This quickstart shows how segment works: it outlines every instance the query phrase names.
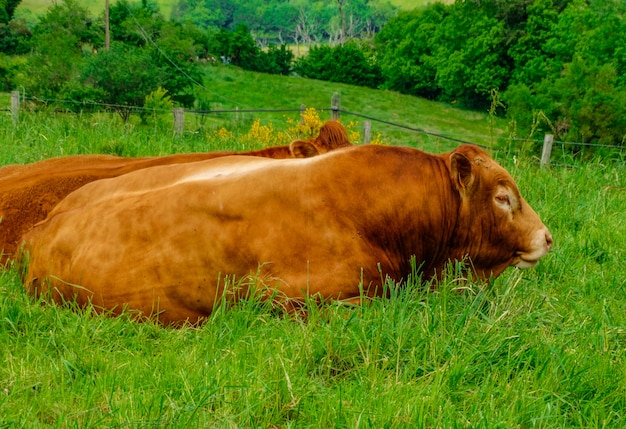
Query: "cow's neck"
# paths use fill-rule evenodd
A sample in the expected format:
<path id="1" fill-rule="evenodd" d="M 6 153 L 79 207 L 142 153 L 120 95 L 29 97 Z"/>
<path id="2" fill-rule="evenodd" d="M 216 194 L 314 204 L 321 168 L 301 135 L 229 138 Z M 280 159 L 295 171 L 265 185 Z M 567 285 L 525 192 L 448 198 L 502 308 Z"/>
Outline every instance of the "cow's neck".
<path id="1" fill-rule="evenodd" d="M 391 172 L 382 182 L 386 187 L 377 189 L 377 204 L 363 211 L 362 228 L 380 260 L 382 274 L 387 275 L 397 281 L 406 280 L 412 271 L 411 259 L 415 258 L 416 263 L 423 273 L 424 279 L 428 279 L 439 272 L 447 260 L 450 250 L 449 246 L 454 236 L 464 226 L 459 223 L 460 197 L 448 180 L 449 172 L 443 159 L 432 156 L 425 162 L 419 162 L 420 170 L 412 170 L 404 168 L 403 172 L 393 170 L 387 165 Z M 391 176 L 395 180 L 388 180 Z"/>

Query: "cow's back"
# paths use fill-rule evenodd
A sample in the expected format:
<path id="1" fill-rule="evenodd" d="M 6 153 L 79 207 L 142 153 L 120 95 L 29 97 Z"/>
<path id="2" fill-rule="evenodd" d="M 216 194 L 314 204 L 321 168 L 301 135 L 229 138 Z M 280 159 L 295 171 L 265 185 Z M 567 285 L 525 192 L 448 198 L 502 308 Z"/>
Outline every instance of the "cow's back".
<path id="1" fill-rule="evenodd" d="M 53 207 L 70 193 L 86 184 L 97 180 L 120 176 L 129 172 L 158 165 L 168 165 L 210 159 L 231 154 L 233 152 L 213 152 L 209 153 L 178 154 L 159 157 L 130 158 L 102 155 L 82 155 L 54 158 L 30 164 L 20 165 L 11 165 L 0 168 L 0 260 L 4 264 L 15 251 L 21 235 L 38 222 L 44 219 Z"/>

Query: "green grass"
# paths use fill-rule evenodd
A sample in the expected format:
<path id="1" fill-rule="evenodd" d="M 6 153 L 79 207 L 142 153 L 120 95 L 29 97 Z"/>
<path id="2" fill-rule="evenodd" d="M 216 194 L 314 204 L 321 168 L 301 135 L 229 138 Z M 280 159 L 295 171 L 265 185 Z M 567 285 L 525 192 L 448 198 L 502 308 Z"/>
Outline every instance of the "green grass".
<path id="1" fill-rule="evenodd" d="M 330 108 L 332 95 L 336 92 L 340 95 L 340 108 L 346 111 L 368 116 L 376 119 L 476 143 L 492 146 L 506 127 L 506 123 L 499 119 L 495 120 L 493 137 L 490 128 L 490 118 L 487 113 L 461 110 L 448 104 L 432 102 L 424 99 L 405 95 L 396 92 L 376 90 L 338 83 L 291 77 L 253 73 L 230 67 L 208 67 L 206 71 L 205 86 L 209 91 L 200 91 L 204 97 L 214 103 L 219 103 L 223 109 L 250 109 L 262 107 L 277 109 L 299 109 L 301 104 L 317 108 Z M 458 143 L 432 137 L 372 120 L 372 136 L 381 133 L 383 137 L 396 144 L 415 145 L 433 144 L 432 150 L 455 147 Z M 347 123 L 352 121 L 363 122 L 361 117 L 345 114 L 342 118 L 342 122 Z M 276 121 L 285 115 L 274 115 Z M 325 112 L 325 118 L 329 118 L 331 113 Z"/>
<path id="2" fill-rule="evenodd" d="M 496 156 L 515 178 L 523 194 L 554 234 L 555 248 L 531 271 L 508 270 L 489 287 L 447 279 L 430 293 L 413 281 L 402 288 L 389 284 L 393 296 L 356 309 L 335 304 L 310 305 L 308 321 L 285 315 L 256 300 L 217 310 L 201 328 L 165 329 L 150 323 L 135 323 L 126 316 L 111 318 L 34 299 L 24 293 L 15 267 L 0 273 L 0 428 L 207 427 L 513 428 L 626 427 L 626 388 L 626 221 L 626 163 L 618 155 L 583 163 L 578 159 L 569 160 L 576 168 L 539 169 L 531 157 L 510 158 L 499 152 Z M 228 125 L 243 132 L 252 118 L 235 125 L 231 119 L 187 119 L 187 133 L 175 139 L 169 123 L 124 126 L 115 115 L 24 114 L 15 128 L 6 111 L 0 117 L 0 164 L 24 162 L 67 153 L 159 154 L 210 149 L 204 133 L 210 128 Z M 393 94 L 295 78 L 277 78 L 220 68 L 213 70 L 206 86 L 245 107 L 327 106 L 333 91 L 341 92 L 343 108 L 443 131 L 489 135 L 487 116 Z M 389 130 L 391 143 L 450 149 L 450 142 Z M 285 123 L 285 113 L 259 116 L 278 125 Z M 241 147 L 236 138 L 224 142 L 224 149 Z"/>

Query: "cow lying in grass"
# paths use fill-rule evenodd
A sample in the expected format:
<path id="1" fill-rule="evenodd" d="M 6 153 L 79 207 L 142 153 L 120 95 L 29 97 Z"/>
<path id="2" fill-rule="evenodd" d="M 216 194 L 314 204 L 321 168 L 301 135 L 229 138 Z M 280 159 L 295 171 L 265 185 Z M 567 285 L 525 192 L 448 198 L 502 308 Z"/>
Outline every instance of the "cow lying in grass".
<path id="1" fill-rule="evenodd" d="M 274 158 L 294 158 L 309 157 L 328 152 L 338 148 L 351 145 L 346 130 L 338 121 L 328 121 L 322 126 L 318 137 L 306 140 L 297 140 L 286 146 L 280 146 L 246 152 L 219 152 L 184 154 L 156 157 L 132 158 L 98 155 L 78 155 L 51 159 L 25 165 L 12 165 L 0 168 L 0 264 L 4 265 L 13 255 L 20 237 L 36 223 L 44 219 L 52 208 L 71 192 L 92 181 L 119 176 L 136 170 L 154 166 L 184 163 L 231 155 L 245 155 Z"/>
<path id="2" fill-rule="evenodd" d="M 193 163 L 149 168 L 111 179 L 90 183 L 70 195 L 54 208 L 47 219 L 24 236 L 28 267 L 24 284 L 33 293 L 49 292 L 56 301 L 73 300 L 115 313 L 127 308 L 167 324 L 196 323 L 209 315 L 222 299 L 236 300 L 246 296 L 250 286 L 281 302 L 301 302 L 307 295 L 342 300 L 358 300 L 362 291 L 367 295 L 380 295 L 384 278 L 400 281 L 410 276 L 413 257 L 427 279 L 439 276 L 449 261 L 470 261 L 475 277 L 486 279 L 500 275 L 507 267 L 530 268 L 551 249 L 552 238 L 538 216 L 524 200 L 511 176 L 481 149 L 466 144 L 449 153 L 434 156 L 408 147 L 352 146 L 310 159 L 275 160 L 249 157 L 227 157 Z"/>

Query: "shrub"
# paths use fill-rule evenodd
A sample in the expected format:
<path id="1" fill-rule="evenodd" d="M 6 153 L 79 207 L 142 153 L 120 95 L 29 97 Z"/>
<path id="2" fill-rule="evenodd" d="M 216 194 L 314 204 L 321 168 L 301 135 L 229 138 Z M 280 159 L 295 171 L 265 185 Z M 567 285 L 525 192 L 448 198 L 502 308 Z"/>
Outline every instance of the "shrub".
<path id="1" fill-rule="evenodd" d="M 168 91 L 159 86 L 157 89 L 146 95 L 145 100 L 143 105 L 144 109 L 140 112 L 140 116 L 143 123 L 147 123 L 151 121 L 157 122 L 160 117 L 171 114 L 174 105 L 169 95 L 167 95 Z"/>
<path id="2" fill-rule="evenodd" d="M 381 68 L 373 61 L 368 49 L 363 46 L 359 46 L 356 41 L 351 41 L 345 44 L 334 47 L 322 45 L 311 48 L 307 56 L 300 59 L 296 62 L 294 69 L 297 73 L 304 77 L 376 88 L 382 83 Z"/>

